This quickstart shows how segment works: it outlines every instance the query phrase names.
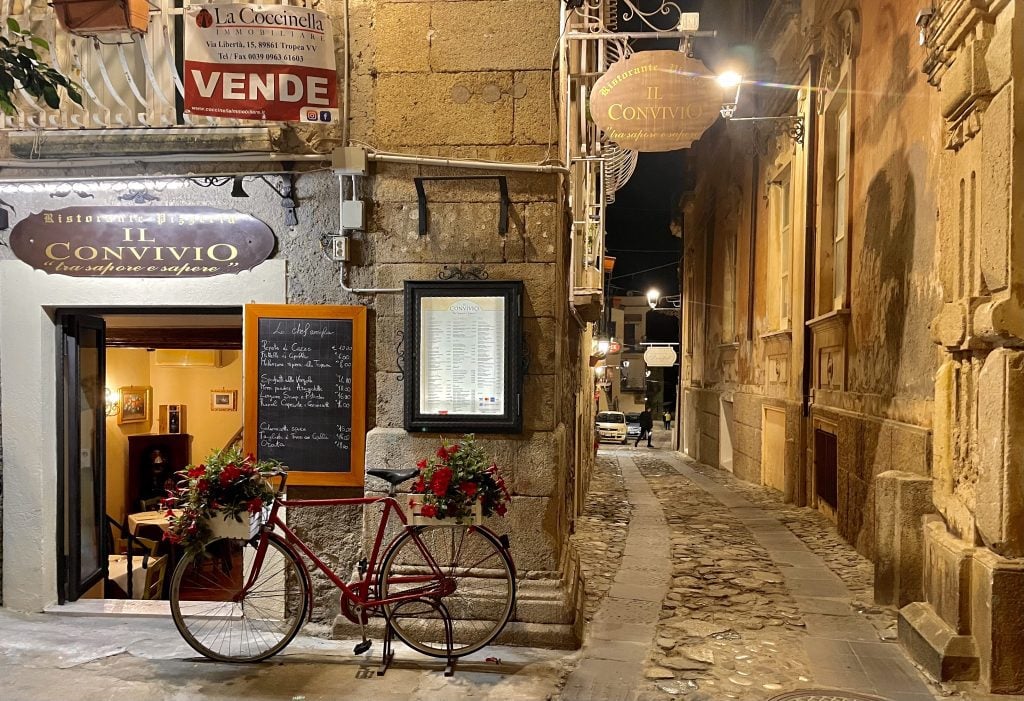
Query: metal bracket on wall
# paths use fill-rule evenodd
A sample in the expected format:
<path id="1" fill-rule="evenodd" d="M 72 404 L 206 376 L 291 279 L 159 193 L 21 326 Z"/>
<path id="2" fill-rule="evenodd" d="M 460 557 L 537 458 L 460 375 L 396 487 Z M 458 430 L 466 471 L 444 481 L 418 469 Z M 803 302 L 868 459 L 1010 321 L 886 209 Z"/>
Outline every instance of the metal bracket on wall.
<path id="1" fill-rule="evenodd" d="M 424 188 L 424 181 L 475 180 L 492 180 L 497 181 L 500 194 L 500 207 L 498 229 L 498 233 L 503 236 L 508 234 L 510 201 L 506 176 L 433 176 L 429 177 L 417 177 L 413 179 L 417 191 L 419 223 L 418 234 L 422 236 L 428 234 L 428 211 L 426 195 Z"/>

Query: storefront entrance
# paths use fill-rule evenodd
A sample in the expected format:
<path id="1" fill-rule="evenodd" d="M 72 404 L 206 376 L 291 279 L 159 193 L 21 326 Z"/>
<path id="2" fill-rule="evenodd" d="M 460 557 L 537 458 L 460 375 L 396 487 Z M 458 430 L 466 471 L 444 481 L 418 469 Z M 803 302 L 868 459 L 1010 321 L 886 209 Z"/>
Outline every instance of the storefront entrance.
<path id="1" fill-rule="evenodd" d="M 176 400 L 161 394 L 159 376 L 170 369 L 150 364 L 148 384 L 127 375 L 118 380 L 119 355 L 133 347 L 135 354 L 149 356 L 162 349 L 151 335 L 170 327 L 145 322 L 148 338 L 127 347 L 111 341 L 130 332 L 122 324 L 133 315 L 144 318 L 170 313 L 195 317 L 211 312 L 238 314 L 245 303 L 283 304 L 286 300 L 285 260 L 276 258 L 242 274 L 188 279 L 125 279 L 75 278 L 44 274 L 16 261 L 0 261 L 0 389 L 2 393 L 3 471 L 3 606 L 16 610 L 40 611 L 58 602 L 97 595 L 104 579 L 108 514 L 120 522 L 138 502 L 129 482 L 129 436 L 160 433 L 160 405 L 198 406 L 199 398 Z M 196 385 L 207 403 L 217 401 L 230 403 L 236 387 L 238 412 L 222 412 L 241 426 L 242 385 L 212 380 L 212 385 L 189 382 L 176 384 Z M 118 394 L 118 411 L 126 411 L 126 418 L 137 419 L 148 397 L 149 420 L 121 422 L 107 415 L 107 387 Z M 119 448 L 123 457 L 119 473 L 107 456 Z M 192 457 L 209 446 L 196 446 L 196 435 L 191 435 Z M 220 436 L 209 445 L 226 442 L 229 437 Z M 137 484 L 145 484 L 136 464 Z M 186 413 L 184 434 L 190 425 Z"/>
<path id="2" fill-rule="evenodd" d="M 58 310 L 55 315 L 63 357 L 57 372 L 63 396 L 58 403 L 59 506 L 58 550 L 60 562 L 59 603 L 86 598 L 165 599 L 167 580 L 178 554 L 164 536 L 170 524 L 159 503 L 177 481 L 177 473 L 193 462 L 236 441 L 241 436 L 242 324 L 241 308 L 145 310 Z"/>

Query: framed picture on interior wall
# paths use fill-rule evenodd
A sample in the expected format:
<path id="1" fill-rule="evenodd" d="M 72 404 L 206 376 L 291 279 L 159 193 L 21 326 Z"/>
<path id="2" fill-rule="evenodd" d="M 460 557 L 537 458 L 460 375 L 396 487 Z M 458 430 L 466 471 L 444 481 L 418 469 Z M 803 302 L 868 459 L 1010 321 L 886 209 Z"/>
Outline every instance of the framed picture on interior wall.
<path id="1" fill-rule="evenodd" d="M 151 388 L 140 386 L 127 386 L 119 388 L 120 400 L 118 416 L 118 424 L 145 422 L 150 421 L 150 398 Z"/>
<path id="2" fill-rule="evenodd" d="M 237 402 L 238 390 L 217 389 L 211 391 L 211 411 L 237 411 Z"/>

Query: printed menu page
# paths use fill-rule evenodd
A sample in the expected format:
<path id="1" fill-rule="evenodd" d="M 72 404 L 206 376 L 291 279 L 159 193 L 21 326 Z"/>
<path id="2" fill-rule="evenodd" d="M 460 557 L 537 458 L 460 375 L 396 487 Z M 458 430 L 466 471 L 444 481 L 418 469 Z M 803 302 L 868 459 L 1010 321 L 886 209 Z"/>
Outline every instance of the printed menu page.
<path id="1" fill-rule="evenodd" d="M 421 299 L 421 332 L 419 341 L 420 373 L 420 414 L 501 415 L 505 410 L 504 366 L 505 354 L 505 297 L 429 297 Z"/>

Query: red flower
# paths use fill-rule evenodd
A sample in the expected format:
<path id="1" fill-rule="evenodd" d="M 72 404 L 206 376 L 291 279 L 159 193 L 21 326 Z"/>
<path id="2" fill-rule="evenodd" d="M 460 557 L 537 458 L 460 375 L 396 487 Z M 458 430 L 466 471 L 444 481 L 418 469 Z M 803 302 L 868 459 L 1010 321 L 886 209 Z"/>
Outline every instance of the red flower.
<path id="1" fill-rule="evenodd" d="M 437 458 L 443 461 L 447 461 L 448 453 L 443 445 L 437 449 L 435 454 Z"/>
<path id="2" fill-rule="evenodd" d="M 437 510 L 435 506 L 430 504 L 425 504 L 421 507 L 420 514 L 421 516 L 430 518 L 436 516 Z"/>
<path id="3" fill-rule="evenodd" d="M 448 489 L 452 475 L 452 470 L 448 467 L 441 467 L 436 470 L 431 480 L 431 490 L 435 496 L 439 497 L 444 496 Z"/>
<path id="4" fill-rule="evenodd" d="M 460 448 L 459 444 L 453 444 L 447 451 L 448 456 L 452 456 L 456 454 L 459 450 Z"/>
<path id="5" fill-rule="evenodd" d="M 500 503 L 496 506 L 495 510 L 498 514 L 498 515 L 503 517 L 507 513 L 507 508 L 504 503 Z"/>
<path id="6" fill-rule="evenodd" d="M 468 497 L 472 498 L 476 494 L 478 487 L 476 483 L 469 481 L 463 481 L 459 486 L 463 493 Z"/>
<path id="7" fill-rule="evenodd" d="M 227 485 L 242 475 L 242 470 L 232 463 L 224 468 L 221 473 L 219 479 L 221 485 Z"/>
<path id="8" fill-rule="evenodd" d="M 421 470 L 422 470 L 426 469 L 427 465 L 427 463 L 426 459 L 422 459 L 417 462 L 417 467 Z"/>
<path id="9" fill-rule="evenodd" d="M 199 493 L 205 493 L 209 488 L 209 481 L 204 478 L 197 481 L 196 488 Z"/>
<path id="10" fill-rule="evenodd" d="M 423 493 L 425 490 L 425 481 L 422 475 L 421 475 L 411 488 L 414 493 Z"/>
<path id="11" fill-rule="evenodd" d="M 263 501 L 259 497 L 255 497 L 248 501 L 247 506 L 248 512 L 251 514 L 255 514 L 259 513 L 263 506 Z"/>
<path id="12" fill-rule="evenodd" d="M 205 473 L 205 466 L 201 465 L 190 468 L 187 472 L 187 477 L 192 478 L 202 477 Z"/>

